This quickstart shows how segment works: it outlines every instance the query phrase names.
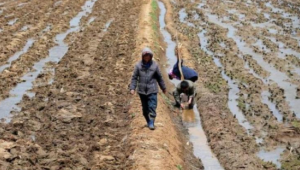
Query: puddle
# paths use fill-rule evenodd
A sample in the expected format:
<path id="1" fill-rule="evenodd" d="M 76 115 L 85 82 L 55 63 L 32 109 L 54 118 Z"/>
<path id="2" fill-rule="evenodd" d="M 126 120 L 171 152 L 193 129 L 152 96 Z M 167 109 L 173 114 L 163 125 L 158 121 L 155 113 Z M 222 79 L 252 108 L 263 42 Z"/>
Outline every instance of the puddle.
<path id="1" fill-rule="evenodd" d="M 247 54 L 252 56 L 263 69 L 268 71 L 270 72 L 270 76 L 268 77 L 268 81 L 277 83 L 280 88 L 284 89 L 284 94 L 289 105 L 292 111 L 296 114 L 297 118 L 300 118 L 300 100 L 295 98 L 297 97 L 296 96 L 297 86 L 288 82 L 290 80 L 288 76 L 284 73 L 279 71 L 269 63 L 264 60 L 262 55 L 255 52 L 252 48 L 248 47 L 246 43 L 242 40 L 242 38 L 236 35 L 235 36 L 236 29 L 232 25 L 224 23 L 218 20 L 218 17 L 214 15 L 210 14 L 206 14 L 210 22 L 214 23 L 224 28 L 228 28 L 228 35 L 227 33 L 228 38 L 230 38 L 234 40 L 239 50 L 240 51 L 245 55 Z"/>
<path id="2" fill-rule="evenodd" d="M 232 9 L 228 10 L 229 15 L 230 14 L 237 15 L 239 19 L 239 20 L 243 20 L 246 16 L 245 15 L 240 13 L 235 9 Z"/>
<path id="3" fill-rule="evenodd" d="M 22 31 L 26 31 L 30 28 L 29 27 L 28 25 L 24 26 L 23 26 L 21 30 Z"/>
<path id="4" fill-rule="evenodd" d="M 263 14 L 266 19 L 270 19 L 270 14 L 268 13 L 263 13 Z"/>
<path id="5" fill-rule="evenodd" d="M 14 19 L 9 21 L 8 24 L 8 25 L 12 25 L 11 26 L 15 24 L 18 20 L 17 18 Z"/>
<path id="6" fill-rule="evenodd" d="M 90 25 L 96 18 L 97 17 L 92 17 L 89 19 L 87 24 Z"/>
<path id="7" fill-rule="evenodd" d="M 269 91 L 264 91 L 261 93 L 262 97 L 262 101 L 263 103 L 268 105 L 269 108 L 272 113 L 277 119 L 280 122 L 284 121 L 283 120 L 283 116 L 276 107 L 276 105 L 269 100 L 269 98 L 271 95 Z"/>
<path id="8" fill-rule="evenodd" d="M 269 30 L 268 28 L 269 33 L 273 34 L 277 34 L 279 32 L 275 29 L 270 28 Z"/>
<path id="9" fill-rule="evenodd" d="M 46 28 L 42 30 L 42 34 L 43 33 L 47 32 L 51 30 L 52 26 L 48 24 Z"/>
<path id="10" fill-rule="evenodd" d="M 196 26 L 192 23 L 185 21 L 185 20 L 188 16 L 188 15 L 185 10 L 184 8 L 180 10 L 179 13 L 179 18 L 180 22 L 184 23 L 185 24 L 186 24 L 191 27 L 195 27 Z"/>
<path id="11" fill-rule="evenodd" d="M 21 51 L 17 52 L 12 56 L 8 59 L 7 64 L 3 65 L 4 66 L 0 66 L 0 73 L 5 69 L 10 67 L 13 61 L 17 60 L 20 56 L 26 53 L 33 44 L 35 41 L 35 40 L 31 38 L 27 40 L 27 42 Z"/>
<path id="12" fill-rule="evenodd" d="M 280 159 L 280 155 L 282 154 L 285 149 L 284 147 L 278 147 L 274 150 L 270 151 L 266 151 L 263 149 L 260 150 L 257 154 L 257 156 L 261 159 L 266 162 L 271 162 L 275 164 L 277 168 L 279 168 L 280 170 L 281 166 Z"/>
<path id="13" fill-rule="evenodd" d="M 92 1 L 88 0 L 82 8 L 82 11 L 77 14 L 70 22 L 70 26 L 71 28 L 64 33 L 59 34 L 55 36 L 55 41 L 58 45 L 53 47 L 49 50 L 49 56 L 45 58 L 34 64 L 33 69 L 34 71 L 30 72 L 26 74 L 21 78 L 22 82 L 18 84 L 15 88 L 10 91 L 10 97 L 0 102 L 0 114 L 1 112 L 0 118 L 7 118 L 6 121 L 9 122 L 10 120 L 10 112 L 14 109 L 18 109 L 19 112 L 21 108 L 18 108 L 17 104 L 21 101 L 24 94 L 28 94 L 28 90 L 32 89 L 33 87 L 33 83 L 37 77 L 43 70 L 46 63 L 51 62 L 58 63 L 64 56 L 68 51 L 68 46 L 64 41 L 67 36 L 71 33 L 76 32 L 80 30 L 80 21 L 83 16 L 87 16 L 87 14 L 91 13 L 94 5 L 97 0 Z"/>
<path id="14" fill-rule="evenodd" d="M 282 42 L 276 40 L 276 38 L 272 37 L 266 37 L 270 40 L 277 45 L 278 45 L 279 49 L 278 57 L 284 59 L 286 55 L 293 55 L 300 59 L 300 53 L 290 48 L 285 48 L 285 44 Z"/>
<path id="15" fill-rule="evenodd" d="M 22 7 L 26 5 L 28 3 L 21 3 L 16 6 L 18 7 Z"/>
<path id="16" fill-rule="evenodd" d="M 54 3 L 54 7 L 56 7 L 62 4 L 62 1 L 58 1 Z"/>
<path id="17" fill-rule="evenodd" d="M 255 136 L 255 140 L 257 144 L 262 144 L 264 141 L 262 138 L 256 137 Z"/>
<path id="18" fill-rule="evenodd" d="M 114 20 L 115 19 L 110 19 L 105 25 L 105 27 L 103 31 L 106 32 L 107 32 L 108 29 L 111 24 Z"/>
<path id="19" fill-rule="evenodd" d="M 269 1 L 269 2 L 265 4 L 265 6 L 271 8 L 272 12 L 276 13 L 280 13 L 283 18 L 290 19 L 292 23 L 292 25 L 291 25 L 294 31 L 298 28 L 300 28 L 300 21 L 298 16 L 295 16 L 289 13 L 285 12 L 285 10 L 277 8 L 273 6 L 271 1 Z"/>
<path id="20" fill-rule="evenodd" d="M 259 39 L 258 41 L 257 39 L 257 42 L 253 44 L 255 46 L 259 48 L 259 49 L 268 53 L 272 52 L 271 51 L 266 45 L 264 45 L 263 41 Z"/>
<path id="21" fill-rule="evenodd" d="M 223 169 L 218 160 L 210 148 L 208 144 L 206 136 L 201 124 L 200 114 L 199 113 L 195 104 L 193 110 L 185 110 L 183 114 L 183 120 L 185 121 L 185 125 L 189 130 L 190 137 L 190 141 L 193 143 L 194 155 L 199 158 L 200 158 L 206 170 L 223 170 Z M 172 39 L 170 33 L 164 29 L 165 27 L 165 20 L 164 20 L 166 12 L 166 9 L 163 3 L 159 1 L 158 4 L 159 4 L 160 12 L 159 20 L 160 24 L 160 29 L 165 41 L 167 44 L 166 55 L 168 59 L 168 63 L 169 65 L 166 71 L 168 72 L 176 62 L 177 58 L 175 54 L 175 50 L 176 44 Z M 172 79 L 172 84 L 177 85 L 180 81 Z"/>

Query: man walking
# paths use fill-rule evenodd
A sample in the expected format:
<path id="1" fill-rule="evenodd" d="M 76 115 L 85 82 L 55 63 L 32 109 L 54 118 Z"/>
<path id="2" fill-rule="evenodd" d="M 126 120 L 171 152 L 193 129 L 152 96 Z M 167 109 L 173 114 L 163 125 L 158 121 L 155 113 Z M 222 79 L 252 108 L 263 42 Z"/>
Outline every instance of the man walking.
<path id="1" fill-rule="evenodd" d="M 136 87 L 138 87 L 137 91 L 140 97 L 140 98 L 142 105 L 143 115 L 146 120 L 149 129 L 154 130 L 155 128 L 154 124 L 156 116 L 157 100 L 158 87 L 157 84 L 158 83 L 161 89 L 165 94 L 166 92 L 166 87 L 159 68 L 156 62 L 152 60 L 153 56 L 153 52 L 148 48 L 145 48 L 142 52 L 142 60 L 138 62 L 135 66 L 130 85 L 131 94 L 134 95 Z"/>

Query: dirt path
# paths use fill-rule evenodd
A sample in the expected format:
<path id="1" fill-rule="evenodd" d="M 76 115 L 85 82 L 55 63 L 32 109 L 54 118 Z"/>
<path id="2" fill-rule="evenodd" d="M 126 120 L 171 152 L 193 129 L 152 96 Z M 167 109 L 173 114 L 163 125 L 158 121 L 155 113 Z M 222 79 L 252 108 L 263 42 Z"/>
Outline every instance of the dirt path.
<path id="1" fill-rule="evenodd" d="M 179 113 L 173 110 L 168 102 L 168 99 L 161 92 L 158 96 L 158 103 L 156 124 L 156 128 L 153 132 L 147 128 L 146 123 L 143 117 L 139 98 L 136 94 L 132 102 L 132 106 L 128 113 L 134 117 L 131 125 L 133 132 L 130 138 L 132 142 L 132 145 L 136 146 L 132 156 L 130 157 L 135 161 L 133 168 L 141 170 L 144 169 L 154 170 L 167 169 L 203 169 L 200 163 L 193 155 L 191 146 L 186 145 L 188 139 L 177 129 L 183 129 L 183 124 L 177 121 L 181 119 Z M 165 61 L 165 56 L 160 45 L 156 45 L 158 40 L 161 42 L 160 38 L 155 35 L 160 34 L 157 29 L 152 29 L 157 26 L 158 19 L 156 21 L 152 18 L 158 18 L 158 7 L 156 2 L 152 0 L 144 0 L 140 16 L 138 40 L 135 55 L 136 57 L 135 62 L 139 60 L 140 52 L 146 45 L 154 49 L 156 56 L 153 56 L 159 64 L 163 65 Z M 168 91 L 172 90 L 171 85 L 168 85 Z M 161 71 L 165 74 L 165 69 L 161 67 Z M 165 81 L 169 84 L 165 75 L 164 77 Z"/>

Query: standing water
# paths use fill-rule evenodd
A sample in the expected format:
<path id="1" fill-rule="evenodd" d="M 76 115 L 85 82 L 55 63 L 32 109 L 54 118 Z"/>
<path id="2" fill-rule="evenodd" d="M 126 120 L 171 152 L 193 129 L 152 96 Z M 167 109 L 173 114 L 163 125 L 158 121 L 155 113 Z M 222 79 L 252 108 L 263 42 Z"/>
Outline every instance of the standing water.
<path id="1" fill-rule="evenodd" d="M 7 64 L 6 64 L 2 66 L 0 66 L 0 73 L 5 69 L 11 66 L 12 62 L 16 60 L 22 55 L 26 53 L 33 44 L 35 40 L 31 38 L 27 40 L 27 42 L 21 51 L 17 52 L 12 56 L 8 59 Z"/>
<path id="2" fill-rule="evenodd" d="M 297 87 L 295 84 L 289 83 L 290 79 L 286 74 L 278 70 L 269 63 L 268 62 L 264 60 L 264 58 L 261 54 L 257 53 L 243 41 L 241 37 L 237 35 L 236 34 L 237 29 L 232 25 L 230 24 L 224 23 L 218 19 L 219 18 L 215 15 L 210 14 L 206 14 L 210 22 L 211 22 L 224 28 L 228 29 L 228 33 L 226 37 L 231 38 L 235 41 L 237 46 L 240 52 L 241 51 L 245 55 L 247 54 L 252 56 L 253 59 L 257 61 L 257 62 L 263 69 L 269 71 L 271 75 L 267 78 L 270 83 L 272 81 L 278 84 L 278 86 L 284 90 L 284 94 L 289 105 L 292 111 L 296 114 L 297 118 L 300 118 L 300 100 L 296 98 L 296 93 Z"/>
<path id="3" fill-rule="evenodd" d="M 34 71 L 30 72 L 26 74 L 20 79 L 24 80 L 15 87 L 15 88 L 10 91 L 10 97 L 0 102 L 0 114 L 1 112 L 0 118 L 8 118 L 11 111 L 14 110 L 20 110 L 20 108 L 18 108 L 17 104 L 21 101 L 24 94 L 30 95 L 31 94 L 27 91 L 33 88 L 33 83 L 39 74 L 44 70 L 44 66 L 49 62 L 53 62 L 58 63 L 64 56 L 68 51 L 68 46 L 64 41 L 67 36 L 71 33 L 76 32 L 80 30 L 80 21 L 82 17 L 92 12 L 92 9 L 94 5 L 97 0 L 88 0 L 82 8 L 82 11 L 77 14 L 70 22 L 70 29 L 63 33 L 56 35 L 55 40 L 55 42 L 59 45 L 52 47 L 49 51 L 49 56 L 45 58 L 34 64 L 33 69 Z M 6 121 L 10 121 L 9 119 Z"/>
<path id="4" fill-rule="evenodd" d="M 183 113 L 183 119 L 188 121 L 185 124 L 187 127 L 189 131 L 190 136 L 190 140 L 193 144 L 194 148 L 194 155 L 199 158 L 200 158 L 206 170 L 221 170 L 223 169 L 218 160 L 210 148 L 207 142 L 207 138 L 203 129 L 201 123 L 200 115 L 197 109 L 197 107 L 195 104 L 193 111 L 194 109 L 194 113 L 192 110 L 188 110 Z M 177 58 L 174 51 L 175 51 L 176 43 L 172 41 L 171 35 L 170 34 L 165 28 L 165 20 L 166 9 L 163 3 L 159 1 L 160 15 L 159 19 L 160 25 L 160 29 L 165 41 L 167 44 L 166 57 L 167 55 L 169 67 L 168 70 L 172 68 L 172 66 L 176 63 L 177 59 Z M 178 80 L 174 80 L 172 81 L 174 85 L 178 84 L 179 82 Z"/>
<path id="5" fill-rule="evenodd" d="M 257 156 L 261 159 L 266 162 L 271 162 L 275 164 L 278 169 L 282 168 L 281 167 L 280 159 L 280 155 L 282 154 L 285 149 L 284 147 L 278 147 L 274 150 L 270 151 L 266 151 L 263 149 L 260 150 L 257 154 Z"/>
<path id="6" fill-rule="evenodd" d="M 217 66 L 222 69 L 222 78 L 228 82 L 229 83 L 227 83 L 230 88 L 228 95 L 228 106 L 231 112 L 237 119 L 240 125 L 241 125 L 246 129 L 248 134 L 250 134 L 250 129 L 253 129 L 252 125 L 248 122 L 244 115 L 238 107 L 238 103 L 237 100 L 239 97 L 238 95 L 239 91 L 238 84 L 235 83 L 231 78 L 226 75 L 224 70 L 223 66 L 219 60 L 219 59 L 214 56 L 214 53 L 207 48 L 208 42 L 208 41 L 205 35 L 206 33 L 206 31 L 204 30 L 198 34 L 199 38 L 201 42 L 201 46 L 202 50 L 206 52 L 208 55 L 212 56 L 214 61 L 216 65 Z"/>

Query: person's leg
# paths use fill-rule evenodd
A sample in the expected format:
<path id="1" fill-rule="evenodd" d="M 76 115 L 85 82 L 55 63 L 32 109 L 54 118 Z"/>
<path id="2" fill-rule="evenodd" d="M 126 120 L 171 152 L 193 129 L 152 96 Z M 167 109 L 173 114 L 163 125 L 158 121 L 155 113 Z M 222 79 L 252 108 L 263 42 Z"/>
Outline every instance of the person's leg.
<path id="1" fill-rule="evenodd" d="M 154 130 L 154 124 L 156 116 L 157 100 L 157 94 L 155 93 L 148 95 L 148 101 L 149 117 L 149 128 L 152 130 Z"/>
<path id="2" fill-rule="evenodd" d="M 146 95 L 140 94 L 139 94 L 142 105 L 142 109 L 144 118 L 145 118 L 148 126 L 149 122 L 149 118 L 148 115 L 149 111 L 148 106 L 148 97 Z"/>

